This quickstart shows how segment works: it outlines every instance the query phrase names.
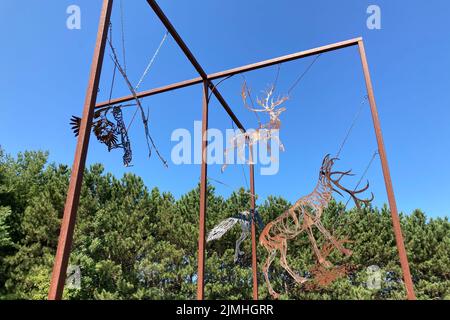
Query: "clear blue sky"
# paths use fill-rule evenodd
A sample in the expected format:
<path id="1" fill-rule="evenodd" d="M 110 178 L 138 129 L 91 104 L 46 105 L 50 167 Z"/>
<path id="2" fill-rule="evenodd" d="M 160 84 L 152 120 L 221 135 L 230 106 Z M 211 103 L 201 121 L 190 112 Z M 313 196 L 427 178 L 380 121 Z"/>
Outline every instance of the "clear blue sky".
<path id="1" fill-rule="evenodd" d="M 208 73 L 359 36 L 364 36 L 399 209 L 407 213 L 421 207 L 431 216 L 448 216 L 450 209 L 450 172 L 448 164 L 450 157 L 450 96 L 450 42 L 448 23 L 450 1 L 375 1 L 382 9 L 382 30 L 368 30 L 366 26 L 366 8 L 373 3 L 365 0 L 333 1 L 299 1 L 289 0 L 267 1 L 203 1 L 175 1 L 159 0 L 160 4 Z M 68 123 L 72 114 L 81 114 L 98 23 L 101 0 L 33 1 L 3 0 L 0 4 L 0 30 L 2 41 L 0 56 L 0 144 L 11 154 L 26 150 L 49 150 L 51 161 L 71 164 L 76 143 Z M 269 194 L 281 195 L 292 201 L 309 192 L 315 184 L 321 159 L 325 153 L 335 153 L 366 92 L 356 47 L 322 56 L 294 92 L 282 117 L 283 125 L 281 137 L 287 149 L 280 159 L 280 173 L 275 176 L 256 176 L 256 188 L 262 200 Z M 173 166 L 165 170 L 155 157 L 147 160 L 141 126 L 137 121 L 130 133 L 134 154 L 134 168 L 122 167 L 120 151 L 109 153 L 95 139 L 91 140 L 88 163 L 103 162 L 107 170 L 121 176 L 125 171 L 141 175 L 149 187 L 157 186 L 178 196 L 194 187 L 199 179 L 199 165 Z M 192 129 L 194 120 L 201 120 L 201 87 L 197 86 L 143 100 L 145 106 L 150 106 L 150 128 L 163 154 L 168 158 L 174 143 L 170 142 L 170 133 L 177 128 Z M 131 81 L 137 81 L 164 33 L 164 29 L 144 0 L 124 0 L 128 68 Z M 376 147 L 369 111 L 366 107 L 342 154 L 340 168 L 362 173 Z M 164 47 L 142 89 L 146 89 L 198 76 L 171 39 Z M 236 77 L 225 82 L 220 89 L 246 127 L 256 127 L 255 118 L 244 109 L 240 101 L 239 92 L 242 78 Z M 310 59 L 284 64 L 281 68 L 279 92 L 283 94 L 310 62 Z M 219 165 L 210 167 L 210 176 L 236 187 L 245 185 L 240 167 L 230 167 L 221 175 Z M 256 93 L 273 81 L 276 71 L 274 67 L 245 75 L 250 85 Z M 386 201 L 381 169 L 378 160 L 368 173 L 378 206 Z M 80 5 L 82 12 L 82 30 L 66 29 L 66 8 L 72 4 Z M 210 126 L 221 129 L 230 128 L 230 123 L 217 101 L 212 101 Z M 106 57 L 98 100 L 107 99 L 112 71 L 111 61 Z M 113 25 L 116 41 L 120 37 L 119 0 L 114 5 Z M 114 96 L 128 94 L 123 82 L 119 80 Z M 217 191 L 225 195 L 231 193 L 228 188 L 217 185 Z M 352 186 L 356 181 L 349 178 L 347 185 Z"/>

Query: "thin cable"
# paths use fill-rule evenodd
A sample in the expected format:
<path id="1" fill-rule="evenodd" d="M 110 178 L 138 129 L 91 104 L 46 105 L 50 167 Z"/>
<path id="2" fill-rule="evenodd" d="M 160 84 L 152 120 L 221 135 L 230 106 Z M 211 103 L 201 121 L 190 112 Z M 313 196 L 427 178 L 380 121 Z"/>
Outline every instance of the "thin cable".
<path id="1" fill-rule="evenodd" d="M 142 83 L 149 72 L 159 53 L 167 38 L 168 38 L 169 32 L 170 31 L 166 31 L 158 47 L 147 66 L 138 83 L 135 87 L 136 92 L 137 91 Z"/>
<path id="2" fill-rule="evenodd" d="M 316 57 L 312 62 L 306 69 L 297 79 L 293 84 L 288 91 L 288 95 L 290 95 L 292 91 L 300 82 L 306 75 L 319 58 L 322 55 L 320 54 L 316 56 Z"/>
<path id="3" fill-rule="evenodd" d="M 241 74 L 242 77 L 244 82 L 244 87 L 246 91 L 245 93 L 246 95 L 250 100 L 251 105 L 252 109 L 256 109 L 255 108 L 255 107 L 253 99 L 249 88 L 248 88 L 246 79 L 244 74 Z M 253 112 L 258 122 L 259 127 L 261 127 L 261 120 L 258 114 L 255 110 L 253 110 Z M 246 101 L 243 102 L 246 103 Z"/>
<path id="4" fill-rule="evenodd" d="M 373 155 L 366 168 L 361 176 L 361 177 L 353 190 L 354 193 L 358 188 L 363 180 L 367 174 L 375 159 L 379 154 L 378 150 L 376 150 Z M 345 212 L 348 206 L 348 205 L 352 198 L 350 195 L 343 208 L 338 212 L 338 216 L 339 216 Z M 337 224 L 334 224 L 333 229 L 333 234 L 336 229 L 341 227 L 346 222 L 342 219 L 341 218 L 341 222 L 336 225 Z"/>
<path id="5" fill-rule="evenodd" d="M 113 91 L 114 87 L 116 74 L 117 67 L 118 66 L 114 65 L 112 81 L 111 84 L 109 97 L 108 106 L 110 106 L 112 98 Z"/>
<path id="6" fill-rule="evenodd" d="M 353 129 L 363 110 L 364 106 L 368 99 L 368 95 L 367 97 L 366 95 L 361 103 L 360 107 L 355 115 L 355 116 L 344 138 L 336 155 L 336 157 L 337 159 L 340 155 Z"/>
<path id="7" fill-rule="evenodd" d="M 213 87 L 213 89 L 211 89 L 208 97 L 208 103 L 210 100 L 214 90 L 225 81 L 229 79 L 235 75 L 233 74 L 231 75 L 230 75 L 226 77 L 221 80 L 216 84 Z"/>
<path id="8" fill-rule="evenodd" d="M 249 186 L 247 179 L 247 178 L 243 165 L 241 165 L 241 168 L 243 173 L 244 179 L 247 189 L 248 190 L 250 189 Z M 234 123 L 231 119 L 231 123 L 233 131 L 234 133 L 236 130 L 234 124 Z M 249 147 L 249 151 L 250 153 L 250 149 Z"/>
<path id="9" fill-rule="evenodd" d="M 154 62 L 160 51 L 168 36 L 169 32 L 167 30 L 166 32 L 156 51 L 155 52 L 141 77 L 138 83 L 135 87 L 135 91 L 137 91 L 144 80 L 148 74 Z M 136 116 L 139 110 L 137 107 L 128 126 L 128 131 L 129 129 L 133 123 Z"/>
<path id="10" fill-rule="evenodd" d="M 276 75 L 275 80 L 273 83 L 273 88 L 275 89 L 278 83 L 280 73 L 281 65 L 282 64 L 278 64 L 277 67 L 277 71 Z"/>
<path id="11" fill-rule="evenodd" d="M 127 71 L 126 56 L 125 41 L 124 22 L 124 15 L 123 2 L 124 1 L 120 0 L 120 10 L 121 24 L 121 28 L 122 46 L 123 64 L 123 68 L 125 72 Z"/>
<path id="12" fill-rule="evenodd" d="M 207 178 L 207 179 L 213 181 L 230 189 L 234 191 L 235 190 L 237 189 L 228 184 L 220 180 L 214 178 L 208 177 Z M 246 191 L 242 192 L 245 194 L 251 195 L 253 198 L 253 196 L 250 192 Z"/>
<path id="13" fill-rule="evenodd" d="M 368 172 L 373 163 L 375 159 L 379 154 L 378 150 L 376 150 L 373 155 L 367 166 L 362 175 L 360 179 L 354 189 L 353 192 L 355 192 L 360 185 L 363 180 Z M 347 207 L 351 199 L 351 196 L 350 196 L 347 201 L 343 210 L 345 210 Z"/>

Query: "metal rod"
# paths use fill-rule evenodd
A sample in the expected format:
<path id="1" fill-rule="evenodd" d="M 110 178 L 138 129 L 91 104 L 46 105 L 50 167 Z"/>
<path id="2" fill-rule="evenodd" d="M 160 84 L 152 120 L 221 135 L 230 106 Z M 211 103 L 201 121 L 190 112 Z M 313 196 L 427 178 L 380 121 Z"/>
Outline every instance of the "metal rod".
<path id="1" fill-rule="evenodd" d="M 83 113 L 80 128 L 67 196 L 62 221 L 51 281 L 48 297 L 49 300 L 59 300 L 62 298 L 67 269 L 71 248 L 81 188 L 85 166 L 94 111 L 103 61 L 104 54 L 109 24 L 111 15 L 113 0 L 104 0 L 101 13 L 96 43 L 91 68 L 89 82 L 86 94 Z"/>
<path id="2" fill-rule="evenodd" d="M 208 80 L 208 76 L 186 44 L 176 30 L 168 18 L 156 2 L 155 0 L 147 0 L 148 3 L 169 32 L 175 41 L 179 46 L 183 52 L 199 74 L 202 81 Z M 207 84 L 223 107 L 238 127 L 243 131 L 245 131 L 243 126 L 233 112 L 230 107 L 225 101 L 223 97 L 211 81 L 208 81 Z"/>
<path id="3" fill-rule="evenodd" d="M 250 188 L 251 198 L 252 220 L 251 229 L 252 251 L 252 264 L 253 286 L 253 300 L 258 300 L 258 284 L 257 255 L 257 243 L 256 236 L 255 211 L 256 207 L 255 200 L 255 193 L 254 172 L 253 153 L 253 149 L 251 145 L 249 145 L 250 175 Z"/>
<path id="4" fill-rule="evenodd" d="M 270 66 L 311 56 L 348 47 L 357 45 L 361 38 L 356 38 L 350 40 L 344 41 L 315 48 L 275 58 L 252 64 L 207 75 L 207 79 L 211 81 L 225 77 L 263 68 Z M 177 89 L 199 84 L 203 82 L 203 77 L 199 77 L 180 82 L 141 92 L 137 94 L 138 98 L 142 98 Z M 134 97 L 130 95 L 111 100 L 111 104 L 116 104 L 129 101 L 134 99 Z M 108 106 L 110 102 L 106 101 L 101 103 L 97 104 L 97 108 Z"/>
<path id="5" fill-rule="evenodd" d="M 207 81 L 205 81 L 203 85 L 203 99 L 202 122 L 202 156 L 201 169 L 200 192 L 200 202 L 199 225 L 198 254 L 198 262 L 197 285 L 197 300 L 204 300 L 204 277 L 205 255 L 205 225 L 207 206 L 207 149 L 208 111 L 208 99 L 209 91 Z"/>
<path id="6" fill-rule="evenodd" d="M 391 214 L 396 243 L 398 249 L 399 257 L 404 279 L 407 296 L 408 300 L 415 300 L 416 298 L 413 285 L 406 251 L 403 238 L 400 221 L 398 214 L 396 202 L 385 148 L 381 128 L 377 109 L 374 94 L 367 58 L 365 51 L 363 40 L 361 39 L 358 43 L 359 52 L 361 57 L 362 65 L 367 89 L 374 126 L 382 168 Z"/>

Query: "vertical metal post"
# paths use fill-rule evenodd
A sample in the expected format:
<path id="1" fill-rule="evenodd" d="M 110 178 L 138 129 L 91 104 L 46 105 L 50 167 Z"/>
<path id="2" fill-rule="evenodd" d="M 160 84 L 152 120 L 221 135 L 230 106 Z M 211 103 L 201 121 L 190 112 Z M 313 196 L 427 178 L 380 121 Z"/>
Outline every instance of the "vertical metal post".
<path id="1" fill-rule="evenodd" d="M 62 298 L 67 269 L 71 248 L 82 182 L 88 148 L 94 110 L 96 102 L 99 83 L 104 54 L 112 8 L 113 0 L 104 0 L 101 13 L 95 49 L 92 62 L 89 81 L 80 128 L 67 196 L 54 265 L 48 297 L 49 300 L 59 300 Z"/>
<path id="2" fill-rule="evenodd" d="M 378 147 L 388 198 L 391 214 L 394 232 L 399 255 L 400 262 L 403 274 L 407 296 L 408 300 L 414 300 L 416 299 L 407 256 L 404 244 L 400 221 L 398 214 L 397 207 L 386 154 L 376 103 L 366 55 L 363 41 L 361 39 L 358 43 L 359 51 L 361 58 L 364 75 L 368 94 L 373 121 Z"/>
<path id="3" fill-rule="evenodd" d="M 207 205 L 207 149 L 208 111 L 208 95 L 209 97 L 208 81 L 203 81 L 203 100 L 202 123 L 202 157 L 201 170 L 200 193 L 200 207 L 199 228 L 198 251 L 198 263 L 197 286 L 197 300 L 204 300 L 204 277 L 205 255 L 205 225 Z"/>
<path id="4" fill-rule="evenodd" d="M 251 229 L 252 251 L 252 264 L 253 286 L 253 300 L 258 300 L 258 288 L 257 267 L 257 245 L 256 234 L 255 215 L 255 211 L 256 207 L 255 202 L 255 193 L 254 172 L 253 153 L 253 149 L 251 145 L 249 147 L 250 171 L 250 186 L 251 200 L 252 218 Z"/>

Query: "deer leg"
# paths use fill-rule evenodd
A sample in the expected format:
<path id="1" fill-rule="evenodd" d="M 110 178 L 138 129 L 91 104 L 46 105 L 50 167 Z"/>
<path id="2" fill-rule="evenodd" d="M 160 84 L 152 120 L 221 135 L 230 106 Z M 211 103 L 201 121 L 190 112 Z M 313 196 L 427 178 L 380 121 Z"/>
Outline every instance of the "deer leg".
<path id="1" fill-rule="evenodd" d="M 319 263 L 324 266 L 328 268 L 332 267 L 332 266 L 331 262 L 327 261 L 322 255 L 317 245 L 317 243 L 313 234 L 311 226 L 308 226 L 306 229 L 308 236 L 313 248 L 313 250 L 317 258 Z"/>
<path id="2" fill-rule="evenodd" d="M 273 288 L 270 282 L 268 274 L 270 266 L 275 258 L 276 256 L 277 251 L 276 249 L 272 249 L 270 252 L 268 249 L 269 253 L 266 262 L 263 267 L 263 273 L 265 277 L 266 282 L 268 287 L 268 290 L 271 295 L 274 299 L 278 299 L 279 298 L 279 294 L 273 290 Z"/>
<path id="3" fill-rule="evenodd" d="M 282 244 L 281 254 L 280 263 L 283 268 L 290 274 L 297 283 L 302 284 L 306 282 L 307 280 L 307 278 L 302 277 L 292 270 L 289 265 L 288 266 L 286 255 L 287 257 L 287 242 L 285 239 Z"/>
<path id="4" fill-rule="evenodd" d="M 248 233 L 246 229 L 245 230 L 243 225 L 243 229 L 240 237 L 236 242 L 235 253 L 234 262 L 236 263 L 238 260 L 240 255 L 244 254 L 242 253 L 244 252 L 240 251 L 240 247 L 243 241 L 247 238 L 248 234 Z"/>
<path id="5" fill-rule="evenodd" d="M 319 230 L 335 247 L 341 252 L 345 255 L 350 256 L 352 253 L 352 251 L 343 247 L 343 245 L 336 240 L 331 234 L 323 225 L 321 221 L 317 221 L 316 224 L 316 225 Z"/>

